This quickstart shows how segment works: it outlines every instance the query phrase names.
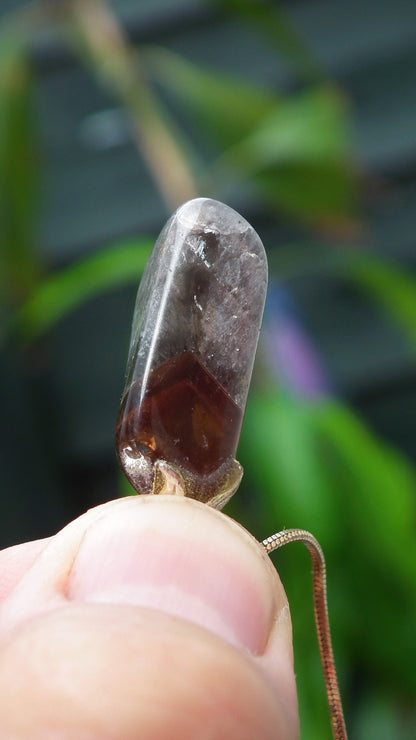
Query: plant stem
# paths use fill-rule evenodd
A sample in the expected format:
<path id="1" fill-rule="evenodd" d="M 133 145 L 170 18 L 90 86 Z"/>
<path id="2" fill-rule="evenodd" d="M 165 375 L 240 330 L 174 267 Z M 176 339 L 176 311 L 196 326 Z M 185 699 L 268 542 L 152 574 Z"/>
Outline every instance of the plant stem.
<path id="1" fill-rule="evenodd" d="M 130 44 L 117 20 L 103 0 L 74 0 L 68 7 L 69 12 L 67 16 L 70 21 L 78 43 L 82 43 L 82 48 L 94 70 L 117 95 L 130 114 L 133 121 L 135 141 L 151 172 L 169 209 L 177 207 L 180 203 L 196 196 L 198 189 L 183 152 L 165 121 L 160 106 L 146 80 L 143 71 L 140 67 L 139 56 Z"/>

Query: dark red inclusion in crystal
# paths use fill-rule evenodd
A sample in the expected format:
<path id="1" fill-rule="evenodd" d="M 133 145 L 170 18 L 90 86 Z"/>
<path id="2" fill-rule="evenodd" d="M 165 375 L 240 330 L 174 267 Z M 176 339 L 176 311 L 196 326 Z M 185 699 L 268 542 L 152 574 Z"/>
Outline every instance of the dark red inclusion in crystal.
<path id="1" fill-rule="evenodd" d="M 200 475 L 206 475 L 216 470 L 227 457 L 235 457 L 242 421 L 242 412 L 213 376 L 208 372 L 192 352 L 187 351 L 155 368 L 148 377 L 145 392 L 140 403 L 142 381 L 135 382 L 128 391 L 121 407 L 117 432 L 117 446 L 119 450 L 130 447 L 133 455 L 139 453 L 150 456 L 151 460 L 163 459 Z"/>

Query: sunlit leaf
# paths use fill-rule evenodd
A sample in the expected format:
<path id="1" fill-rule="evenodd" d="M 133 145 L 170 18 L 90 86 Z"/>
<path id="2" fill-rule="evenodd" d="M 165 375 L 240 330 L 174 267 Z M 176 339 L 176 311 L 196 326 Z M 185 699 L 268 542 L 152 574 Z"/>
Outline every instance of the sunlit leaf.
<path id="1" fill-rule="evenodd" d="M 354 210 L 356 175 L 351 165 L 349 120 L 345 100 L 330 86 L 316 87 L 290 95 L 280 96 L 241 81 L 203 70 L 173 54 L 162 50 L 154 50 L 148 57 L 150 65 L 159 82 L 173 91 L 198 118 L 200 125 L 222 146 L 222 153 L 211 169 L 211 178 L 214 182 L 227 176 L 227 172 L 234 171 L 240 179 L 253 183 L 261 189 L 271 204 L 292 215 L 323 223 L 351 217 Z"/>
<path id="2" fill-rule="evenodd" d="M 243 154 L 254 167 L 258 168 L 277 163 L 304 162 L 337 162 L 349 152 L 350 136 L 346 106 L 340 95 L 332 88 L 325 86 L 308 89 L 276 103 L 273 110 L 257 127 L 238 150 L 239 155 Z"/>
<path id="3" fill-rule="evenodd" d="M 42 282 L 24 305 L 18 314 L 16 327 L 26 340 L 33 340 L 48 330 L 67 314 L 89 299 L 102 292 L 133 281 L 137 282 L 143 272 L 152 248 L 150 240 L 120 243 L 79 261 Z"/>
<path id="4" fill-rule="evenodd" d="M 260 123 L 248 137 L 226 153 L 222 160 L 241 172 L 244 177 L 249 176 L 259 185 L 269 201 L 274 205 L 290 213 L 319 221 L 349 217 L 353 214 L 357 182 L 356 175 L 349 161 L 350 136 L 347 112 L 342 98 L 332 88 L 324 87 L 303 91 L 275 105 L 273 112 Z"/>
<path id="5" fill-rule="evenodd" d="M 267 498 L 267 507 L 274 515 L 281 527 L 302 526 L 311 528 L 328 542 L 336 536 L 336 530 L 333 510 L 324 461 L 319 459 L 311 406 L 294 397 L 284 395 L 276 391 L 253 394 L 248 405 L 240 448 L 245 456 L 245 464 L 248 474 L 253 473 L 261 490 Z"/>

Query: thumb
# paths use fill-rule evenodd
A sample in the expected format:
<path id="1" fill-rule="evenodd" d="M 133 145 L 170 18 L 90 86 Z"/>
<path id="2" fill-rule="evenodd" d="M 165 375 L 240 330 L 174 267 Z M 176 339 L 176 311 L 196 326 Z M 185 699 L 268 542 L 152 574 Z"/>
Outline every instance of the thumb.
<path id="1" fill-rule="evenodd" d="M 76 520 L 49 541 L 2 604 L 0 611 L 0 695 L 4 704 L 0 720 L 1 736 L 15 738 L 43 738 L 51 731 L 60 738 L 175 739 L 265 738 L 295 740 L 298 732 L 289 611 L 281 582 L 263 549 L 249 533 L 225 515 L 195 501 L 174 497 L 137 496 L 103 505 Z"/>

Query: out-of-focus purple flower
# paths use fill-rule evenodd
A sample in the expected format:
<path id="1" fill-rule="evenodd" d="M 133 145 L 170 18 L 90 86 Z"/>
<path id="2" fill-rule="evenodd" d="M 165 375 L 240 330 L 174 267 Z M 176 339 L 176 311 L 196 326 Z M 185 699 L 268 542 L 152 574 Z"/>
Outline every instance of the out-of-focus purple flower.
<path id="1" fill-rule="evenodd" d="M 264 358 L 271 373 L 279 382 L 299 395 L 312 399 L 331 394 L 331 383 L 324 362 L 312 340 L 299 318 L 293 299 L 289 291 L 284 287 L 271 284 L 267 299 L 262 334 L 262 349 Z"/>

